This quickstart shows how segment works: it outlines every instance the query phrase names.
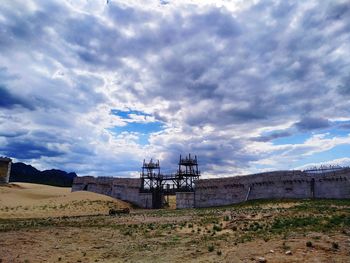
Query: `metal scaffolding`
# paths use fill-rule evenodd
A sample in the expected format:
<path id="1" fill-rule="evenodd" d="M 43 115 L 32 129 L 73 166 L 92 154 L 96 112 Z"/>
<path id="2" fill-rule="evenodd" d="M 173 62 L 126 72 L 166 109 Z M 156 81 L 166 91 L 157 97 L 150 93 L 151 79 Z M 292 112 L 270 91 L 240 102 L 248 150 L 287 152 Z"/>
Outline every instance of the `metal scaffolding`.
<path id="1" fill-rule="evenodd" d="M 171 174 L 165 175 L 160 172 L 160 168 L 159 159 L 155 162 L 151 159 L 149 163 L 143 161 L 142 171 L 140 177 L 141 181 L 140 193 L 152 193 L 153 203 L 153 208 L 160 208 L 162 205 L 162 200 L 165 195 L 175 195 L 176 192 L 193 192 L 195 185 L 194 186 L 195 181 L 199 179 L 200 173 L 198 166 L 197 155 L 193 158 L 190 154 L 183 159 L 181 155 L 178 163 L 178 169 L 175 174 Z"/>

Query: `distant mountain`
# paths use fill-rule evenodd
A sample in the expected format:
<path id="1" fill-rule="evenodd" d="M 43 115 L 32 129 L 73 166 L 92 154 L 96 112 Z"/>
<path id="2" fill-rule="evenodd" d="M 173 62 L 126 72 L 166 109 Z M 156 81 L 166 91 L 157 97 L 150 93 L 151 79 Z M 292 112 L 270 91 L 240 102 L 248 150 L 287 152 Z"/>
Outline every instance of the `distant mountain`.
<path id="1" fill-rule="evenodd" d="M 9 182 L 23 182 L 43 184 L 55 186 L 61 186 L 68 187 L 72 186 L 73 180 L 77 175 L 74 172 L 68 173 L 64 171 L 54 169 L 41 171 L 37 170 L 35 167 L 20 162 L 18 163 L 13 163 L 11 169 L 10 177 Z"/>

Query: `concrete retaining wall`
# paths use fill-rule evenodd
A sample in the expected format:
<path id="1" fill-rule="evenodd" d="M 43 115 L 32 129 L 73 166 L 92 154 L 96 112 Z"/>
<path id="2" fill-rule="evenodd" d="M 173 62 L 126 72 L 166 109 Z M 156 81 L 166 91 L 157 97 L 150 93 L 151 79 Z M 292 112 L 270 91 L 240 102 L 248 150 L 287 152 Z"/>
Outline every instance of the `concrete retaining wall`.
<path id="1" fill-rule="evenodd" d="M 280 171 L 249 175 L 223 178 L 198 180 L 195 185 L 195 192 L 177 192 L 176 195 L 177 208 L 206 207 L 228 205 L 243 202 L 248 200 L 265 199 L 295 199 L 322 198 L 337 198 L 345 199 L 350 198 L 350 169 L 344 169 L 339 171 L 320 174 L 312 174 L 299 171 Z M 152 208 L 152 193 L 139 193 L 141 179 L 101 177 L 96 177 L 86 176 L 84 177 L 76 177 L 73 182 L 72 191 L 85 190 L 107 195 L 133 203 L 144 208 Z"/>
<path id="2" fill-rule="evenodd" d="M 11 159 L 9 158 L 0 157 L 0 184 L 5 184 L 9 183 L 10 172 L 11 170 Z"/>
<path id="3" fill-rule="evenodd" d="M 152 204 L 152 195 L 148 194 L 140 194 L 139 190 L 141 183 L 140 179 L 126 178 L 100 177 L 85 176 L 83 177 L 75 177 L 72 187 L 72 192 L 77 191 L 89 191 L 110 196 L 121 200 L 126 201 L 145 208 L 150 208 Z"/>
<path id="4" fill-rule="evenodd" d="M 345 170 L 337 173 L 333 175 L 331 173 L 330 175 L 325 177 L 320 177 L 322 176 L 315 177 L 315 198 L 330 198 L 339 199 L 350 198 L 350 172 L 349 170 Z"/>
<path id="5" fill-rule="evenodd" d="M 247 200 L 266 199 L 297 199 L 320 198 L 340 198 L 345 199 L 350 198 L 350 169 L 345 169 L 340 171 L 323 174 L 308 174 L 301 171 L 281 171 L 258 174 L 215 179 L 198 180 L 196 183 L 195 198 L 195 207 L 208 207 L 213 206 L 226 205 L 243 202 Z"/>
<path id="6" fill-rule="evenodd" d="M 146 208 L 152 208 L 152 193 L 139 193 L 139 203 L 143 205 L 140 205 L 141 207 Z"/>
<path id="7" fill-rule="evenodd" d="M 195 196 L 194 192 L 176 192 L 176 207 L 177 209 L 190 208 L 194 208 L 195 206 Z"/>

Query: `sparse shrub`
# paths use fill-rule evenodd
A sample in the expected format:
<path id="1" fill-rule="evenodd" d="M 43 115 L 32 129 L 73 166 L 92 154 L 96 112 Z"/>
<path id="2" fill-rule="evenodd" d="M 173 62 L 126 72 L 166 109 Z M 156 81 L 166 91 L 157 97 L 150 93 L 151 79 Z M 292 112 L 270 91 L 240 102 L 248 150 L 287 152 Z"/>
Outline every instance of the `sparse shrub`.
<path id="1" fill-rule="evenodd" d="M 210 244 L 208 247 L 208 251 L 211 252 L 213 252 L 215 248 L 213 244 Z"/>
<path id="2" fill-rule="evenodd" d="M 230 219 L 231 218 L 227 215 L 224 216 L 224 221 L 229 221 Z"/>
<path id="3" fill-rule="evenodd" d="M 193 224 L 191 223 L 189 223 L 188 226 L 188 228 L 193 228 Z"/>
<path id="4" fill-rule="evenodd" d="M 222 251 L 220 250 L 218 250 L 217 253 L 218 256 L 221 256 L 222 255 Z"/>
<path id="5" fill-rule="evenodd" d="M 218 225 L 214 225 L 213 227 L 213 231 L 215 231 L 220 232 L 222 229 L 222 227 Z"/>
<path id="6" fill-rule="evenodd" d="M 132 236 L 132 231 L 128 229 L 129 230 L 127 230 L 121 233 L 124 235 L 127 236 Z"/>
<path id="7" fill-rule="evenodd" d="M 307 247 L 313 247 L 313 245 L 311 241 L 307 241 L 306 244 Z"/>
<path id="8" fill-rule="evenodd" d="M 339 244 L 336 242 L 332 242 L 332 248 L 337 250 L 338 248 L 339 250 Z"/>

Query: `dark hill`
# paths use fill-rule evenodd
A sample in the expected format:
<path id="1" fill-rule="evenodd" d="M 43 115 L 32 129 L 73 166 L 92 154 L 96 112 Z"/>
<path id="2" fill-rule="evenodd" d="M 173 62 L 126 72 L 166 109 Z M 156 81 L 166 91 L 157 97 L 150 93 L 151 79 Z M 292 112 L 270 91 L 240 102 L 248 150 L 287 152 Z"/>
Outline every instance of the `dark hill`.
<path id="1" fill-rule="evenodd" d="M 10 178 L 10 182 L 23 182 L 43 184 L 55 186 L 61 186 L 68 187 L 72 186 L 73 180 L 77 175 L 74 172 L 70 173 L 63 171 L 54 169 L 50 170 L 39 171 L 33 166 L 22 163 L 13 163 L 11 169 Z"/>

